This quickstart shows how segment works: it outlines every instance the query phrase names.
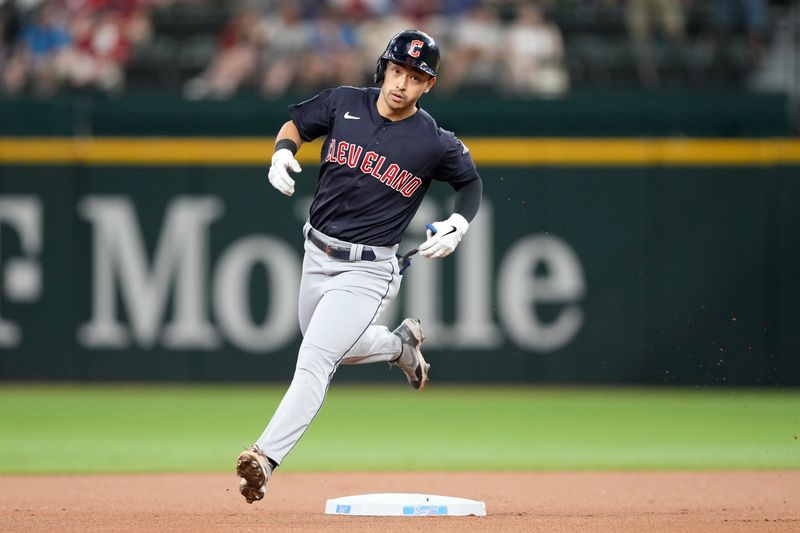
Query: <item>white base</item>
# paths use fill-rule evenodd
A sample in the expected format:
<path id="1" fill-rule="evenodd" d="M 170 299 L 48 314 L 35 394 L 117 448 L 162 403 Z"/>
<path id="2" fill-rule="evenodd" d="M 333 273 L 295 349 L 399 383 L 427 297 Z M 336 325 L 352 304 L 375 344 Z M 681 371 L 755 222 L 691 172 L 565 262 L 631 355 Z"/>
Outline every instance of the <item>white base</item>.
<path id="1" fill-rule="evenodd" d="M 485 502 L 453 497 L 423 494 L 405 493 L 379 493 L 349 496 L 326 500 L 325 514 L 356 516 L 466 516 L 470 515 L 481 516 L 486 516 Z"/>

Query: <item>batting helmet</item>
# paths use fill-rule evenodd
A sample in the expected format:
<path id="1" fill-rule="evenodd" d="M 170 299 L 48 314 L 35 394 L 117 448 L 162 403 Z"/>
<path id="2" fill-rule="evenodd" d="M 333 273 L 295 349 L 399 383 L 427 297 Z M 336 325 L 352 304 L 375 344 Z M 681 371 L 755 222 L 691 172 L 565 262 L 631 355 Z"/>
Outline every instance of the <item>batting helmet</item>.
<path id="1" fill-rule="evenodd" d="M 384 78 L 387 61 L 405 64 L 420 70 L 436 78 L 440 60 L 440 54 L 439 47 L 435 40 L 427 34 L 418 30 L 405 30 L 392 37 L 385 50 L 378 60 L 374 79 L 376 83 L 381 83 Z"/>

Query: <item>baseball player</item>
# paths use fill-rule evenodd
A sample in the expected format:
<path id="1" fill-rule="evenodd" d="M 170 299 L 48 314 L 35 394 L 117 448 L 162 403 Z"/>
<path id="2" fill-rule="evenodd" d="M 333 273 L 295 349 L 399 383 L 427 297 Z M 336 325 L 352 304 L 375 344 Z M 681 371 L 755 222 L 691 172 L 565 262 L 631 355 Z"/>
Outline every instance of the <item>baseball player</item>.
<path id="1" fill-rule="evenodd" d="M 323 404 L 330 381 L 339 365 L 384 362 L 401 368 L 413 389 L 422 390 L 428 380 L 429 365 L 419 349 L 424 339 L 419 320 L 407 318 L 393 331 L 374 322 L 398 293 L 402 275 L 396 254 L 399 242 L 433 180 L 446 182 L 456 191 L 454 212 L 448 219 L 427 224 L 427 240 L 418 246 L 420 256 L 439 259 L 453 253 L 479 208 L 483 184 L 468 150 L 452 133 L 438 127 L 433 118 L 416 104 L 435 84 L 440 61 L 439 46 L 427 33 L 409 29 L 394 36 L 377 62 L 375 80 L 381 88 L 341 87 L 325 90 L 310 100 L 289 107 L 291 119 L 278 131 L 268 179 L 274 188 L 290 197 L 296 185 L 289 173 L 302 171 L 294 156 L 303 143 L 324 136 L 318 182 L 307 223 L 303 227 L 305 253 L 299 295 L 299 322 L 303 337 L 292 382 L 265 430 L 253 446 L 239 455 L 236 467 L 241 493 L 249 503 L 264 498 L 266 482 L 306 431 Z"/>

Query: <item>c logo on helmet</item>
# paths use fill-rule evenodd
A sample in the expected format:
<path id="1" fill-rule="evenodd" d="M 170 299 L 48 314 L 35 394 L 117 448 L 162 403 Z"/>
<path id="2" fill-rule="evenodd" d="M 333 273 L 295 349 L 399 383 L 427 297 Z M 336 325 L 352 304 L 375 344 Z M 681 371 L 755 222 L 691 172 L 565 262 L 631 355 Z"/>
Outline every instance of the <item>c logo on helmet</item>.
<path id="1" fill-rule="evenodd" d="M 410 43 L 408 51 L 408 55 L 417 59 L 420 55 L 420 49 L 424 46 L 424 42 L 420 40 L 414 40 Z"/>

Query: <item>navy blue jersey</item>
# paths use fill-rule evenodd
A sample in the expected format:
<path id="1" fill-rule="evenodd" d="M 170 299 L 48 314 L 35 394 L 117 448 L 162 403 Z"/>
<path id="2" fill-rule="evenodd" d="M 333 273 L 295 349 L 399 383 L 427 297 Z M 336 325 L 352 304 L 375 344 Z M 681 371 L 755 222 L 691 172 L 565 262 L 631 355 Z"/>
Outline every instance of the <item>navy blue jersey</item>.
<path id="1" fill-rule="evenodd" d="M 289 107 L 291 117 L 305 142 L 326 135 L 321 152 L 321 165 L 317 187 L 310 211 L 310 221 L 313 227 L 332 237 L 350 242 L 376 246 L 387 246 L 399 243 L 405 230 L 416 212 L 432 180 L 447 182 L 456 190 L 480 178 L 468 150 L 452 133 L 438 127 L 433 118 L 421 109 L 406 119 L 394 122 L 382 117 L 377 109 L 378 88 L 339 87 L 324 91 L 310 100 Z"/>

